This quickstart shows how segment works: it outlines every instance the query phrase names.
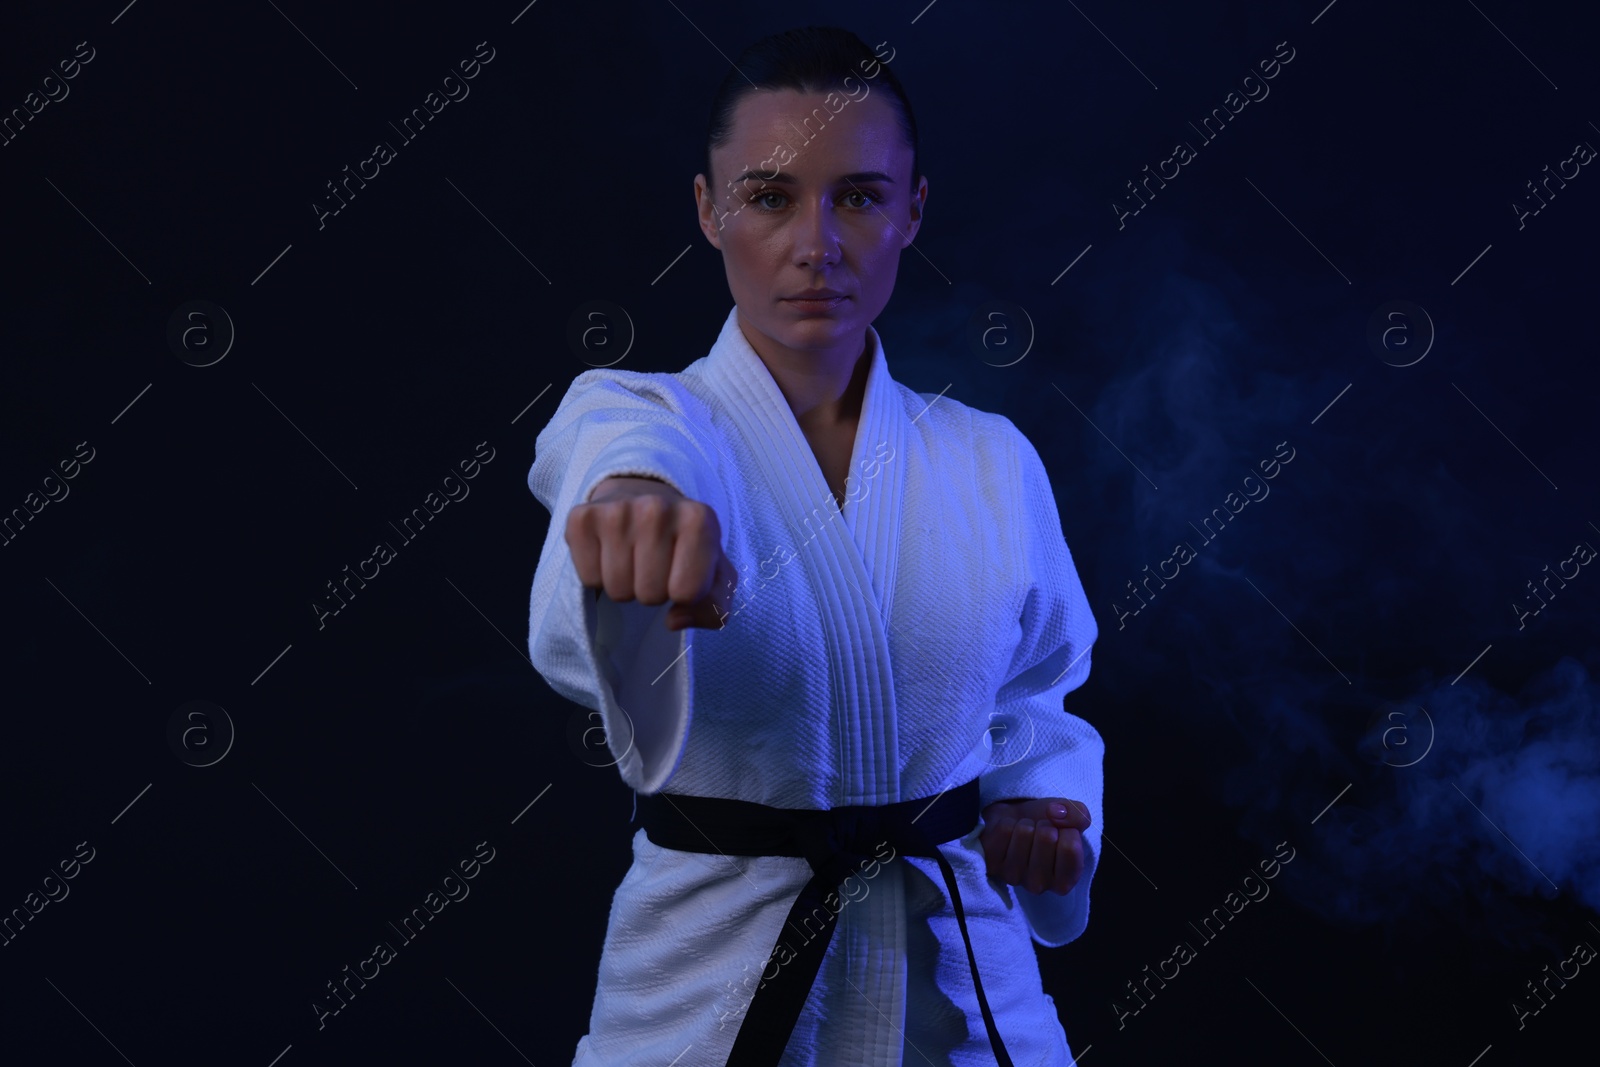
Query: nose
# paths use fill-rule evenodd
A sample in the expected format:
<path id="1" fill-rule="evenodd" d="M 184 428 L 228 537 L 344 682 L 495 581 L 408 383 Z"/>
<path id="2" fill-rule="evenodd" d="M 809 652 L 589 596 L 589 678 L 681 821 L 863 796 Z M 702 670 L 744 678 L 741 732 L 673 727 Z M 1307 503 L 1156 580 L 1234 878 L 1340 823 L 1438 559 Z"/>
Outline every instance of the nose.
<path id="1" fill-rule="evenodd" d="M 841 251 L 838 238 L 837 218 L 829 205 L 822 202 L 815 202 L 802 211 L 795 235 L 795 249 L 796 265 L 814 269 L 838 264 Z"/>

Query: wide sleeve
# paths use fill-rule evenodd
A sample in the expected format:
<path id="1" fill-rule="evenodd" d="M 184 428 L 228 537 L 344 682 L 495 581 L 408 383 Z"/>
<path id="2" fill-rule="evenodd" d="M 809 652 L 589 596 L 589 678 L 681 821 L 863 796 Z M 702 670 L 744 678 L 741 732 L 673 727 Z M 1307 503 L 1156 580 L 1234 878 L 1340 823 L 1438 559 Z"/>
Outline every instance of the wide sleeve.
<path id="1" fill-rule="evenodd" d="M 709 409 L 670 375 L 591 369 L 575 379 L 536 441 L 536 457 L 528 476 L 529 489 L 552 515 L 531 590 L 528 645 L 531 662 L 551 687 L 567 699 L 598 712 L 607 745 L 624 782 L 642 794 L 661 791 L 680 763 L 691 722 L 693 630 L 669 631 L 665 625 L 670 602 L 655 606 L 614 602 L 602 591 L 582 587 L 565 538 L 568 512 L 608 476 L 658 477 L 687 497 L 710 505 L 725 528 L 730 519 L 717 465 Z"/>
<path id="2" fill-rule="evenodd" d="M 997 694 L 991 736 L 1005 739 L 980 779 L 980 802 L 985 807 L 994 801 L 1057 797 L 1079 800 L 1088 807 L 1092 825 L 1083 835 L 1085 867 L 1074 889 L 1063 897 L 1049 890 L 1037 895 L 1022 887 L 1012 887 L 1036 942 L 1047 947 L 1059 947 L 1081 935 L 1088 922 L 1090 887 L 1097 866 L 1101 841 L 1104 741 L 1092 725 L 1063 708 L 1066 695 L 1083 684 L 1090 672 L 1090 649 L 1099 633 L 1063 533 L 1054 497 L 1044 466 L 1032 443 L 1006 419 L 1012 441 L 1018 553 L 1030 583 L 1022 607 L 1020 640 L 1006 677 Z"/>

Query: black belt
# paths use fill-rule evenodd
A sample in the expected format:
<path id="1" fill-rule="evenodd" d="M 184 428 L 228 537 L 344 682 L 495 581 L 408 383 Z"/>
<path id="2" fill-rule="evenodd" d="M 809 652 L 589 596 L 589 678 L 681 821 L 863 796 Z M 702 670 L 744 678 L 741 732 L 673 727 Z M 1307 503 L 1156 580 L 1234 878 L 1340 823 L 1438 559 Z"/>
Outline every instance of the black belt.
<path id="1" fill-rule="evenodd" d="M 814 872 L 789 911 L 788 926 L 822 912 L 820 936 L 804 941 L 774 978 L 764 981 L 749 1004 L 728 1061 L 729 1067 L 776 1067 L 799 1018 L 835 928 L 838 914 L 823 903 L 863 861 L 872 860 L 871 848 L 885 841 L 899 854 L 935 858 L 943 875 L 962 934 L 984 1023 L 1000 1067 L 1014 1067 L 998 1033 L 979 976 L 954 871 L 936 845 L 966 835 L 979 817 L 979 783 L 976 779 L 936 796 L 876 806 L 852 805 L 825 810 L 778 808 L 742 800 L 663 793 L 638 795 L 638 817 L 649 839 L 659 847 L 692 852 L 750 856 L 775 855 L 806 857 Z M 784 939 L 781 932 L 773 956 Z"/>

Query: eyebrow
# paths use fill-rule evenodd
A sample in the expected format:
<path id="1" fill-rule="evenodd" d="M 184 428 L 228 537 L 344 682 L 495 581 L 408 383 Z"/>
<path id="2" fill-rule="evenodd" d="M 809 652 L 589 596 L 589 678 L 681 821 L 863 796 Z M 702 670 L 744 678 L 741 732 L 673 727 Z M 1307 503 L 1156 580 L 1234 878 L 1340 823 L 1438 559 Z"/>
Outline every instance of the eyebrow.
<path id="1" fill-rule="evenodd" d="M 798 180 L 793 176 L 781 171 L 769 176 L 753 170 L 748 170 L 732 180 L 736 183 L 752 180 L 786 184 L 798 184 Z M 867 182 L 884 182 L 893 184 L 893 178 L 881 171 L 865 171 L 843 175 L 837 180 L 853 184 Z"/>

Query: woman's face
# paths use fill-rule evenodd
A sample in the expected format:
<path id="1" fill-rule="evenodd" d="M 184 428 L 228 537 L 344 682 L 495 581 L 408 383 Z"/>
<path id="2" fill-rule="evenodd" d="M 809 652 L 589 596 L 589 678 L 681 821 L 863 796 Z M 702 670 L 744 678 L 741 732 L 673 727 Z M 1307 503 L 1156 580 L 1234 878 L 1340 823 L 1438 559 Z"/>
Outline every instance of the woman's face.
<path id="1" fill-rule="evenodd" d="M 858 95 L 759 90 L 746 93 L 736 107 L 731 138 L 711 155 L 718 188 L 708 188 L 706 175 L 696 175 L 695 190 L 701 228 L 713 245 L 723 252 L 728 284 L 744 322 L 791 351 L 842 350 L 857 344 L 891 297 L 901 250 L 912 243 L 920 222 L 928 182 L 909 188 L 912 153 L 901 132 L 894 103 L 879 93 Z M 825 308 L 791 300 L 807 289 L 832 289 L 844 296 Z"/>

